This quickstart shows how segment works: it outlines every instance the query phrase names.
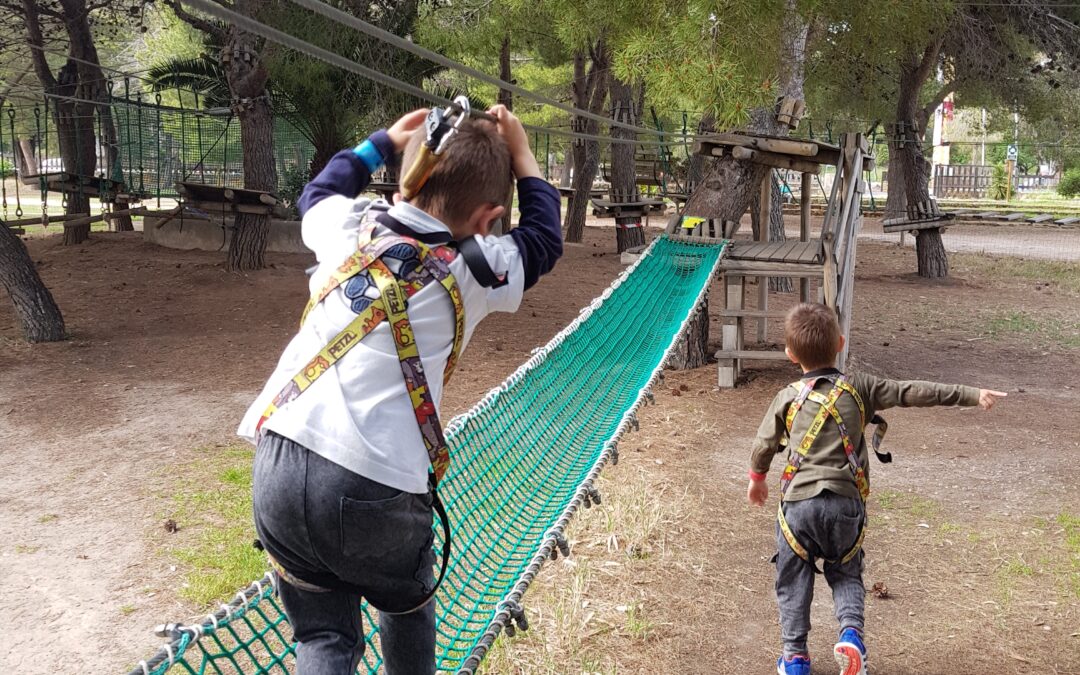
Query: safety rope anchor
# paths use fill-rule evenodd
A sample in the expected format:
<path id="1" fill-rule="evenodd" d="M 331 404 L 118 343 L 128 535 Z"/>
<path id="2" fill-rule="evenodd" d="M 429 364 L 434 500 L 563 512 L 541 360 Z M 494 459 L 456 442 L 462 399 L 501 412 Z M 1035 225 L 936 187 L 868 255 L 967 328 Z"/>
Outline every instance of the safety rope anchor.
<path id="1" fill-rule="evenodd" d="M 513 601 L 507 601 L 504 605 L 509 612 L 511 621 L 506 624 L 505 629 L 507 636 L 512 638 L 516 636 L 517 630 L 524 632 L 529 630 L 529 625 L 523 607 L 519 604 Z"/>
<path id="2" fill-rule="evenodd" d="M 558 559 L 560 551 L 563 556 L 568 558 L 570 555 L 570 547 L 568 541 L 562 533 L 554 533 L 553 537 L 555 545 L 551 552 L 551 558 L 553 561 Z"/>
<path id="3" fill-rule="evenodd" d="M 182 624 L 176 623 L 168 623 L 164 624 L 160 624 L 154 628 L 154 635 L 160 638 L 174 638 L 178 636 L 182 628 Z"/>
<path id="4" fill-rule="evenodd" d="M 585 503 L 586 508 L 590 508 L 594 504 L 598 506 L 601 505 L 601 497 L 598 489 L 593 486 L 587 487 Z"/>

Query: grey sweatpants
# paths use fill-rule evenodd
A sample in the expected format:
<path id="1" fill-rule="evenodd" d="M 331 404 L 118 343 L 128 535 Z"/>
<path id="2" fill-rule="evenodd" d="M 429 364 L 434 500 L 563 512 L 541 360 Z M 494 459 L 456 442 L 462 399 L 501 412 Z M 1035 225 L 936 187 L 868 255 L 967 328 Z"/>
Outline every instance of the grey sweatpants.
<path id="1" fill-rule="evenodd" d="M 841 629 L 851 627 L 863 630 L 865 590 L 862 579 L 863 554 L 861 550 L 847 563 L 825 563 L 824 559 L 839 560 L 850 551 L 858 536 L 864 517 L 864 504 L 860 499 L 845 497 L 829 491 L 825 491 L 810 499 L 783 502 L 785 518 L 796 538 L 823 569 L 825 578 L 832 591 L 836 617 Z M 816 575 L 813 568 L 793 551 L 777 525 L 777 571 L 776 590 L 781 622 L 784 656 L 808 653 L 807 637 L 811 627 L 810 614 Z"/>

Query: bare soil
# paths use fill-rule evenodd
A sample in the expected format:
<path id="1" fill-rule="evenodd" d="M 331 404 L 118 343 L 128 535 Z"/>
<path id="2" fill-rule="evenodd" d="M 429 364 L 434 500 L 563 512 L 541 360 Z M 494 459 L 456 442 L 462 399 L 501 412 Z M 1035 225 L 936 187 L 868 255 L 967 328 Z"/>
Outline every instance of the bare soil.
<path id="1" fill-rule="evenodd" d="M 0 505 L 0 613 L 6 618 L 0 648 L 0 673 L 121 672 L 157 648 L 152 626 L 198 614 L 174 594 L 183 570 L 158 549 L 171 482 L 192 464 L 192 449 L 230 441 L 237 422 L 288 340 L 306 293 L 306 256 L 269 255 L 270 269 L 246 276 L 225 273 L 221 254 L 153 248 L 134 234 L 96 234 L 82 246 L 63 248 L 54 236 L 27 242 L 64 313 L 72 338 L 63 344 L 29 346 L 22 341 L 9 305 L 0 301 Z M 890 377 L 964 382 L 1007 390 L 1011 396 L 994 411 L 935 409 L 890 411 L 887 444 L 896 462 L 874 467 L 866 585 L 886 584 L 889 597 L 868 596 L 868 637 L 874 673 L 1080 673 L 1080 552 L 1066 541 L 1080 512 L 1080 490 L 1074 481 L 1080 444 L 1076 418 L 1080 297 L 1058 283 L 995 276 L 986 265 L 953 258 L 954 278 L 936 283 L 916 278 L 913 251 L 869 240 L 860 243 L 852 353 L 854 367 Z M 772 593 L 773 511 L 745 506 L 747 453 L 758 422 L 774 392 L 797 375 L 789 365 L 754 363 L 738 390 L 717 390 L 715 365 L 669 375 L 637 432 L 623 442 L 623 462 L 605 472 L 610 485 L 639 474 L 660 500 L 678 492 L 681 510 L 645 553 L 612 547 L 576 545 L 583 559 L 628 570 L 589 587 L 583 601 L 606 612 L 585 620 L 578 650 L 550 646 L 549 672 L 772 673 L 780 636 Z M 584 245 L 568 245 L 566 258 L 527 297 L 518 315 L 490 317 L 478 330 L 447 394 L 446 415 L 464 410 L 566 324 L 621 271 L 612 229 L 589 227 Z M 829 654 L 834 633 L 827 587 L 819 584 L 811 642 L 817 673 L 835 672 Z M 550 567 L 527 599 L 566 594 L 571 574 L 562 564 Z M 527 644 L 515 671 L 533 673 Z M 636 624 L 617 619 L 635 605 Z M 578 519 L 603 518 L 595 508 Z"/>

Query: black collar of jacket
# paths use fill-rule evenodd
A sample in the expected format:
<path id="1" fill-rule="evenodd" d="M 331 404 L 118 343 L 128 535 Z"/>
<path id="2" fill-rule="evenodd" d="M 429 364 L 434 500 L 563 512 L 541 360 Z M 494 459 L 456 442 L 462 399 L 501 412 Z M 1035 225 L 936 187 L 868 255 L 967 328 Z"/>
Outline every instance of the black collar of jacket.
<path id="1" fill-rule="evenodd" d="M 808 379 L 824 377 L 832 375 L 839 375 L 843 373 L 834 367 L 828 367 L 826 368 L 822 368 L 807 372 L 802 375 L 801 379 Z"/>
<path id="2" fill-rule="evenodd" d="M 430 246 L 450 245 L 456 248 L 464 260 L 470 271 L 479 283 L 485 288 L 498 288 L 505 285 L 509 282 L 508 275 L 497 275 L 491 268 L 481 248 L 474 237 L 469 237 L 456 242 L 448 231 L 425 233 L 419 233 L 393 217 L 385 211 L 378 213 L 375 217 L 376 222 L 397 234 L 403 236 L 410 237 Z"/>

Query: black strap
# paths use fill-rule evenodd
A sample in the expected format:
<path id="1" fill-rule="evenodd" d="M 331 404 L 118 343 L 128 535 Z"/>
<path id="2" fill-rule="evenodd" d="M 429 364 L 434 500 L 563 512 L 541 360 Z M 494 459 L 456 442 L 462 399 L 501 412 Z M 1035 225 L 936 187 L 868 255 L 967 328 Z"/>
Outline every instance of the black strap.
<path id="1" fill-rule="evenodd" d="M 456 242 L 457 249 L 472 274 L 481 285 L 486 288 L 498 288 L 506 285 L 509 281 L 508 275 L 496 275 L 489 265 L 481 247 L 474 237 L 467 237 Z"/>
<path id="2" fill-rule="evenodd" d="M 434 475 L 429 473 L 433 500 L 432 506 L 441 521 L 444 538 L 442 550 L 442 559 L 439 575 L 433 587 L 416 606 L 408 610 L 400 612 L 387 612 L 379 610 L 381 614 L 400 615 L 416 612 L 426 606 L 434 597 L 441 585 L 447 572 L 451 551 L 451 530 L 447 513 L 437 491 Z"/>
<path id="3" fill-rule="evenodd" d="M 486 288 L 498 288 L 504 286 L 509 282 L 508 275 L 497 275 L 491 268 L 481 247 L 474 237 L 469 237 L 455 242 L 449 232 L 444 231 L 425 233 L 417 232 L 394 218 L 386 212 L 380 212 L 375 217 L 376 222 L 399 235 L 412 238 L 430 246 L 453 245 L 462 257 L 470 271 L 479 283 Z"/>
<path id="4" fill-rule="evenodd" d="M 450 244 L 453 240 L 452 235 L 447 231 L 441 231 L 424 233 L 417 232 L 395 219 L 386 212 L 380 212 L 375 217 L 376 222 L 401 236 L 408 237 L 414 239 L 430 246 L 437 246 Z"/>

